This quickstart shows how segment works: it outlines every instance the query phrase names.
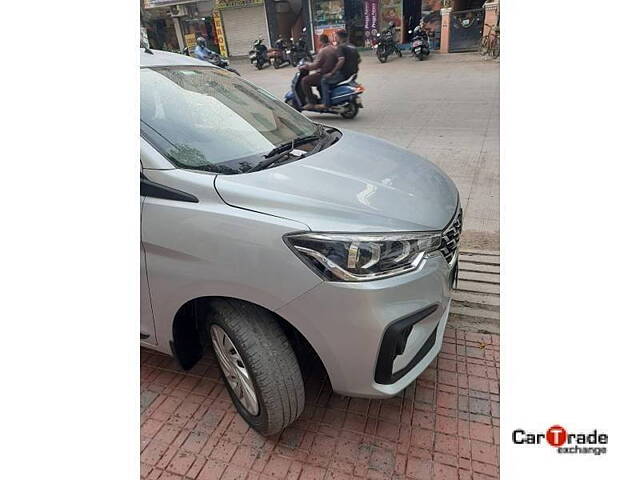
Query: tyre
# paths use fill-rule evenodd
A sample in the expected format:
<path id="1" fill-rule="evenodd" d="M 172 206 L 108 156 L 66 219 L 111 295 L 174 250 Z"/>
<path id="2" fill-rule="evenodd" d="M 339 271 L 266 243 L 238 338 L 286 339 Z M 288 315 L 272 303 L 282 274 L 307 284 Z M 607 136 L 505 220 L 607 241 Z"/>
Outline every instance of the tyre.
<path id="1" fill-rule="evenodd" d="M 273 63 L 274 69 L 279 69 L 282 63 L 281 59 L 278 57 L 276 57 Z"/>
<path id="2" fill-rule="evenodd" d="M 230 395 L 234 404 L 241 415 L 250 426 L 263 435 L 268 436 L 278 433 L 298 418 L 304 407 L 305 397 L 303 380 L 295 354 L 286 336 L 274 316 L 269 312 L 254 305 L 234 300 L 214 300 L 206 324 L 206 329 L 211 340 Z"/>
<path id="3" fill-rule="evenodd" d="M 499 37 L 494 43 L 491 53 L 492 57 L 494 58 L 498 58 L 500 55 L 500 48 Z"/>
<path id="4" fill-rule="evenodd" d="M 377 57 L 381 64 L 382 63 L 386 63 L 388 56 L 387 58 L 386 52 L 376 52 Z"/>
<path id="5" fill-rule="evenodd" d="M 424 59 L 425 58 L 423 53 L 421 51 L 417 56 L 417 57 L 419 61 L 423 61 Z"/>
<path id="6" fill-rule="evenodd" d="M 488 53 L 489 49 L 489 38 L 488 36 L 484 36 L 481 41 L 479 53 L 480 52 L 481 55 L 485 55 Z"/>
<path id="7" fill-rule="evenodd" d="M 354 101 L 356 100 L 352 100 L 348 105 L 347 109 L 340 114 L 343 118 L 347 119 L 351 119 L 355 118 L 358 113 L 359 109 L 359 105 Z"/>
<path id="8" fill-rule="evenodd" d="M 397 54 L 399 58 L 402 58 L 402 53 L 400 49 L 397 49 Z"/>
<path id="9" fill-rule="evenodd" d="M 256 67 L 259 71 L 260 70 L 263 68 L 263 64 L 259 61 L 257 61 L 256 63 Z"/>

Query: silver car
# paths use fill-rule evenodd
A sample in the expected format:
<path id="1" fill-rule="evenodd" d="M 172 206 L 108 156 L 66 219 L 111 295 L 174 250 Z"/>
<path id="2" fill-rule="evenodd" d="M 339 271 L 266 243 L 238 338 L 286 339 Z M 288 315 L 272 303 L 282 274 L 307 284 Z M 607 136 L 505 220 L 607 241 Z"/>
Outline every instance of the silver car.
<path id="1" fill-rule="evenodd" d="M 457 250 L 463 221 L 458 192 L 451 180 L 435 165 L 407 151 L 371 137 L 314 123 L 265 91 L 228 72 L 192 58 L 158 51 L 141 52 L 141 344 L 173 355 L 186 370 L 194 365 L 211 343 L 235 406 L 253 428 L 265 435 L 276 434 L 301 415 L 305 399 L 299 360 L 315 353 L 323 363 L 335 392 L 348 396 L 378 398 L 394 396 L 410 384 L 431 363 L 440 350 L 449 312 L 452 285 L 457 274 Z"/>

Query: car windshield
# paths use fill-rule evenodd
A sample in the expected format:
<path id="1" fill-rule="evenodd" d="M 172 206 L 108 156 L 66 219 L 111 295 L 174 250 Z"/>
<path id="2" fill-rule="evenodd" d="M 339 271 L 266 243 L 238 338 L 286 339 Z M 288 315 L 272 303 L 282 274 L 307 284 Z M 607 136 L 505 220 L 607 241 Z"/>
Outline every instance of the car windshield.
<path id="1" fill-rule="evenodd" d="M 140 114 L 142 136 L 152 144 L 178 168 L 195 169 L 227 174 L 243 173 L 251 169 L 276 147 L 297 138 L 318 134 L 320 127 L 279 101 L 267 92 L 240 79 L 234 74 L 209 67 L 184 66 L 172 67 L 141 68 L 140 76 L 141 81 Z"/>

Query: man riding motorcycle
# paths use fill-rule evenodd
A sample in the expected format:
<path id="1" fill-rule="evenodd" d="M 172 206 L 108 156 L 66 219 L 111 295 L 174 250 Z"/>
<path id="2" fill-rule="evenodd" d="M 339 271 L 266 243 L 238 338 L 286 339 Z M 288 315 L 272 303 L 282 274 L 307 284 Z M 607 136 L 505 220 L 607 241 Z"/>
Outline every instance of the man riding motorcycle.
<path id="1" fill-rule="evenodd" d="M 194 51 L 194 56 L 201 60 L 207 60 L 216 53 L 206 47 L 206 40 L 202 37 L 197 37 L 197 45 Z"/>
<path id="2" fill-rule="evenodd" d="M 320 104 L 315 107 L 319 109 L 328 109 L 330 104 L 330 95 L 331 87 L 347 79 L 358 72 L 359 66 L 361 59 L 359 54 L 355 46 L 348 42 L 348 33 L 344 30 L 339 30 L 336 34 L 338 42 L 336 50 L 338 61 L 330 72 L 324 74 L 321 80 L 321 93 L 322 99 Z"/>

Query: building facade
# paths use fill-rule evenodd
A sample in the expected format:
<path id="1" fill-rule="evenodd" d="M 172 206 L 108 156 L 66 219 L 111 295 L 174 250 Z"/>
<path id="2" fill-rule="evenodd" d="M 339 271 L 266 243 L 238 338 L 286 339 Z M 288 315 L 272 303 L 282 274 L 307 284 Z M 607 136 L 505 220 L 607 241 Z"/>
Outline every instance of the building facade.
<path id="1" fill-rule="evenodd" d="M 317 49 L 319 36 L 326 33 L 333 41 L 337 30 L 344 29 L 348 32 L 350 42 L 359 47 L 371 47 L 376 34 L 393 23 L 398 29 L 397 40 L 401 43 L 409 42 L 409 31 L 417 26 L 422 18 L 432 33 L 431 42 L 432 49 L 444 53 L 477 49 L 482 36 L 488 34 L 490 28 L 499 23 L 499 1 L 471 0 L 206 0 L 202 1 L 184 0 L 141 0 L 141 25 L 151 48 L 180 52 L 187 48 L 193 48 L 197 37 L 203 36 L 211 48 L 226 56 L 247 55 L 255 39 L 262 38 L 267 47 L 271 47 L 278 38 L 295 39 L 306 35 L 308 44 Z"/>

